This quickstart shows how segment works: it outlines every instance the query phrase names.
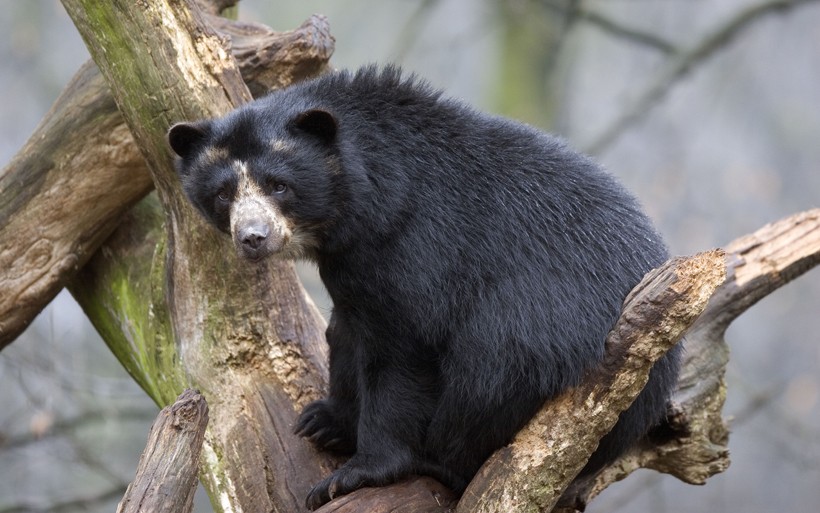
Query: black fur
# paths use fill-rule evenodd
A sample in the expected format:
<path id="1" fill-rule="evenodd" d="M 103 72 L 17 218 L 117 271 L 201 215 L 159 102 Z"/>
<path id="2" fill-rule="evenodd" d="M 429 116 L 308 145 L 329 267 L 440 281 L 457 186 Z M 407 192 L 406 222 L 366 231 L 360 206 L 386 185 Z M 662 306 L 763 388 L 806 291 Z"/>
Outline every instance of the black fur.
<path id="1" fill-rule="evenodd" d="M 315 260 L 335 306 L 326 336 L 330 347 L 330 396 L 305 408 L 295 430 L 323 449 L 353 454 L 349 461 L 313 489 L 306 502 L 313 508 L 362 486 L 386 484 L 413 473 L 431 474 L 461 492 L 490 453 L 507 443 L 546 399 L 577 383 L 603 356 L 605 336 L 618 317 L 623 299 L 645 273 L 668 258 L 663 242 L 633 198 L 593 161 L 569 149 L 562 141 L 521 123 L 480 113 L 394 68 L 367 67 L 355 73 L 339 72 L 274 93 L 218 120 L 172 129 L 170 136 L 186 192 L 208 219 L 225 231 L 226 221 L 215 195 L 235 182 L 229 167 L 198 158 L 206 147 L 227 149 L 231 158 L 245 161 L 258 184 L 286 183 L 286 197 L 272 197 L 288 220 L 310 232 L 314 244 L 306 254 Z M 657 364 L 643 393 L 604 440 L 584 472 L 592 472 L 630 446 L 664 416 L 666 399 L 677 377 L 679 346 Z M 271 151 L 271 140 L 292 142 L 288 150 Z"/>

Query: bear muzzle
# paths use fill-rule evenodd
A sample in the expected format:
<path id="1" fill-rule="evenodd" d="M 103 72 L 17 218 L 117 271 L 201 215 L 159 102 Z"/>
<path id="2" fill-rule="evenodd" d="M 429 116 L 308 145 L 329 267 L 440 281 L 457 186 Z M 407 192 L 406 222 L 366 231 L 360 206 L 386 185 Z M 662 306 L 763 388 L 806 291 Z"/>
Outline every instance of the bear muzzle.
<path id="1" fill-rule="evenodd" d="M 252 220 L 235 227 L 233 239 L 238 255 L 250 261 L 258 261 L 282 251 L 288 244 L 290 237 L 288 230 L 281 230 L 274 226 L 261 220 Z"/>

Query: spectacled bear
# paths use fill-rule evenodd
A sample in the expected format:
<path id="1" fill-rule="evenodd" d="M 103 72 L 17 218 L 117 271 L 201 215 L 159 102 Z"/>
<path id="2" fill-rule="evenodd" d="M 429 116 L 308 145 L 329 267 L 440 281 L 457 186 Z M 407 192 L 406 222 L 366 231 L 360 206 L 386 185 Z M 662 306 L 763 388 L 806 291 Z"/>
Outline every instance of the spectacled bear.
<path id="1" fill-rule="evenodd" d="M 367 67 L 355 72 L 339 71 L 275 92 L 218 119 L 176 124 L 168 136 L 185 193 L 208 221 L 232 237 L 239 254 L 252 262 L 274 255 L 313 260 L 332 299 L 333 309 L 326 335 L 330 353 L 329 395 L 305 407 L 294 430 L 319 448 L 351 455 L 347 462 L 311 490 L 306 502 L 311 509 L 361 487 L 385 485 L 412 474 L 428 474 L 461 492 L 491 452 L 506 444 L 547 399 L 576 384 L 603 358 L 605 337 L 619 315 L 624 298 L 646 273 L 667 259 L 665 244 L 633 197 L 603 169 L 556 138 L 519 122 L 481 113 L 394 67 Z M 642 393 L 603 440 L 583 472 L 589 474 L 624 451 L 664 417 L 666 402 L 678 374 L 678 346 L 656 364 Z"/>

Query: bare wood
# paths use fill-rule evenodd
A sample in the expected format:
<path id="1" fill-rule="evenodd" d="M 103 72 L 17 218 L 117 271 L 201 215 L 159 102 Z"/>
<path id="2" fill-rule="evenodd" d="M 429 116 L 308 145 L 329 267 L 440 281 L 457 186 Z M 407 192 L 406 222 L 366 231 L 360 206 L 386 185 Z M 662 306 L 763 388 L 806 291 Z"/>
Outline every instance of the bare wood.
<path id="1" fill-rule="evenodd" d="M 89 63 L 80 69 L 37 129 L 0 175 L 0 312 L 0 348 L 12 342 L 63 286 L 65 278 L 78 270 L 115 227 L 121 214 L 152 188 L 151 179 L 106 87 L 95 66 Z"/>
<path id="2" fill-rule="evenodd" d="M 365 512 L 378 513 L 382 512 L 399 513 L 453 513 L 457 499 L 451 491 L 436 481 L 428 477 L 419 477 L 385 487 L 377 488 L 364 488 L 334 500 L 319 508 L 315 513 L 356 513 Z"/>
<path id="3" fill-rule="evenodd" d="M 151 177 L 97 67 L 90 61 L 78 71 L 25 145 L 0 173 L 0 330 L 0 349 L 13 341 L 64 285 L 66 280 L 88 261 L 91 255 L 110 234 L 128 209 L 154 188 Z M 278 33 L 263 26 L 210 17 L 223 37 L 230 37 L 232 53 L 237 59 L 243 78 L 257 95 L 324 70 L 334 48 L 326 18 L 314 16 L 296 30 Z"/>
<path id="4" fill-rule="evenodd" d="M 242 268 L 223 241 L 181 210 L 174 184 L 169 182 L 163 197 L 172 226 L 166 239 L 162 234 L 153 240 L 166 248 L 172 248 L 171 258 L 166 265 L 161 251 L 148 286 L 160 299 L 153 298 L 150 306 L 167 308 L 164 314 L 148 308 L 153 314 L 167 317 L 154 322 L 171 327 L 165 332 L 171 344 L 161 346 L 161 352 L 180 358 L 184 379 L 207 383 L 219 403 L 219 426 L 210 435 L 206 448 L 222 469 L 221 473 L 208 467 L 212 479 L 225 478 L 229 483 L 212 484 L 211 489 L 223 492 L 228 499 L 250 511 L 279 509 L 285 511 L 299 511 L 304 488 L 324 463 L 286 432 L 296 407 L 316 394 L 322 385 L 322 353 L 313 343 L 320 337 L 317 321 L 311 317 L 299 286 L 294 284 L 289 267 L 271 264 L 265 267 Z M 105 265 L 117 265 L 130 260 L 126 251 L 118 255 L 102 254 L 86 276 L 101 278 L 95 286 L 103 287 L 111 283 L 104 278 Z M 355 498 L 397 492 L 391 487 L 371 491 L 361 490 L 347 499 L 353 508 Z M 225 277 L 224 290 L 209 290 L 206 286 L 212 276 Z M 541 494 L 527 497 L 532 508 L 544 503 Z M 137 333 L 143 344 L 151 342 L 154 332 Z M 166 272 L 172 277 L 170 284 L 158 281 Z M 132 319 L 120 319 L 122 329 L 134 323 Z M 238 398 L 239 406 L 229 405 L 229 398 Z M 558 483 L 550 493 L 554 496 L 562 485 Z M 156 173 L 168 179 L 167 169 Z M 292 478 L 293 482 L 283 483 L 283 475 Z M 611 414 L 595 410 L 604 419 Z M 254 290 L 248 291 L 248 283 L 256 283 Z M 298 467 L 307 467 L 307 471 L 299 475 Z M 163 303 L 165 296 L 171 299 L 171 305 Z M 403 495 L 393 495 L 393 500 L 402 500 Z M 565 478 L 571 473 L 567 469 L 560 477 Z"/>
<path id="5" fill-rule="evenodd" d="M 715 272 L 726 264 L 726 278 L 709 299 L 703 312 L 685 334 L 687 350 L 676 392 L 672 401 L 668 427 L 663 432 L 655 433 L 589 481 L 572 483 L 554 511 L 568 512 L 581 510 L 604 489 L 640 468 L 648 468 L 673 475 L 687 483 L 702 484 L 711 476 L 728 469 L 728 428 L 722 416 L 726 387 L 723 377 L 728 357 L 728 349 L 723 338 L 724 331 L 734 319 L 759 300 L 820 263 L 820 208 L 785 218 L 729 243 L 725 249 L 725 258 L 711 261 Z M 535 470 L 531 463 L 546 456 L 538 450 L 577 450 L 579 459 L 584 462 L 590 449 L 578 449 L 573 445 L 592 443 L 585 432 L 593 427 L 588 416 L 575 417 L 577 424 L 563 427 L 550 434 L 544 426 L 528 426 L 511 445 L 498 451 L 477 476 L 458 505 L 457 511 L 549 511 L 557 493 L 580 467 L 576 463 L 565 466 L 568 470 L 546 486 L 542 469 Z M 378 492 L 369 489 L 355 492 L 345 499 L 349 505 L 355 500 L 360 511 L 378 511 L 378 506 L 392 499 L 392 504 L 402 504 L 404 490 L 388 487 Z M 548 404 L 533 421 L 546 417 L 543 423 L 563 423 L 562 417 L 573 418 L 577 410 L 565 403 L 571 395 L 557 399 L 558 405 Z M 632 294 L 618 325 L 630 321 L 638 293 L 647 295 L 647 288 L 641 284 Z M 431 481 L 410 480 L 433 494 Z M 336 499 L 318 511 L 329 512 L 340 499 Z M 599 394 L 594 402 L 608 409 L 607 402 Z M 596 386 L 594 376 L 580 390 Z M 547 461 L 549 467 L 563 465 L 556 461 Z M 479 497 L 487 497 L 487 503 L 479 504 Z M 549 495 L 549 502 L 541 497 L 541 493 Z M 578 425 L 584 433 L 576 433 Z M 702 298 L 697 301 L 703 308 Z"/>
<path id="6" fill-rule="evenodd" d="M 727 357 L 722 339 L 714 340 L 714 331 L 721 334 L 731 320 L 756 300 L 820 262 L 820 209 L 796 215 L 765 227 L 728 245 L 729 277 L 711 298 L 705 312 L 687 333 L 688 358 L 685 364 L 675 399 L 675 414 L 671 419 L 676 436 L 660 440 L 654 437 L 609 467 L 590 485 L 571 498 L 578 507 L 587 503 L 603 489 L 638 468 L 651 468 L 674 474 L 687 482 L 702 483 L 709 476 L 726 469 L 728 462 L 727 439 L 728 433 L 721 417 L 721 409 L 725 392 L 722 376 Z M 405 505 L 407 511 L 429 511 L 431 497 L 440 497 L 441 487 L 428 478 L 419 478 L 390 487 L 361 490 L 327 504 L 321 511 L 369 511 L 390 510 L 386 505 Z M 445 512 L 451 506 L 446 495 L 438 502 Z M 744 308 L 732 308 L 737 304 L 744 304 Z M 739 274 L 742 287 L 736 286 Z M 730 310 L 732 314 L 728 316 L 720 314 Z M 464 510 L 468 503 L 464 502 L 459 506 Z M 500 469 L 501 474 L 511 469 Z"/>
<path id="7" fill-rule="evenodd" d="M 129 486 L 117 509 L 117 513 L 155 512 L 184 513 L 193 511 L 193 500 L 197 484 L 197 467 L 208 421 L 208 406 L 203 396 L 197 391 L 189 389 L 183 392 L 173 404 L 161 410 L 150 431 L 146 447 L 141 456 L 135 478 Z"/>

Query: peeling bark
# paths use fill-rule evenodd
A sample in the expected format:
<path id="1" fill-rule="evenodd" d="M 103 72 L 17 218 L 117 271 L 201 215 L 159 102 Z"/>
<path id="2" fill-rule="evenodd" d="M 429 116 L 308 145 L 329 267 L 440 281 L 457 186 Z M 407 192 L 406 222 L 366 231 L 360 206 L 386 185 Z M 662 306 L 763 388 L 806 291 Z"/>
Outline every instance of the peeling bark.
<path id="1" fill-rule="evenodd" d="M 620 318 L 607 338 L 607 351 L 604 364 L 578 387 L 571 389 L 552 400 L 519 432 L 512 444 L 496 452 L 478 473 L 460 501 L 457 512 L 498 512 L 550 511 L 597 447 L 599 441 L 616 423 L 619 414 L 629 406 L 645 385 L 653 363 L 675 344 L 702 312 L 715 289 L 724 281 L 725 273 L 722 251 L 713 251 L 688 258 L 672 259 L 660 268 L 648 274 L 627 299 Z"/>
<path id="2" fill-rule="evenodd" d="M 326 385 L 327 368 L 322 319 L 301 286 L 290 263 L 275 261 L 252 265 L 237 259 L 228 239 L 204 222 L 183 197 L 164 135 L 173 122 L 223 114 L 251 98 L 233 60 L 221 46 L 223 42 L 198 13 L 189 11 L 183 1 L 127 2 L 99 2 L 88 0 L 64 0 L 64 5 L 81 32 L 147 164 L 158 194 L 134 209 L 72 283 L 72 292 L 117 354 L 158 403 L 167 405 L 182 388 L 196 386 L 209 400 L 212 421 L 205 438 L 200 475 L 217 510 L 301 512 L 307 491 L 336 463 L 329 456 L 316 453 L 308 443 L 292 434 L 292 425 L 301 406 L 321 394 Z M 285 66 L 289 57 L 297 60 L 308 45 L 275 56 Z M 309 68 L 294 66 L 293 78 Z M 323 54 L 310 50 L 308 60 Z M 326 29 L 318 35 L 326 40 Z"/>
<path id="3" fill-rule="evenodd" d="M 763 227 L 726 245 L 727 279 L 715 292 L 704 312 L 685 335 L 687 349 L 676 391 L 671 404 L 668 430 L 648 439 L 608 467 L 590 482 L 575 484 L 562 500 L 565 511 L 571 511 L 588 503 L 609 485 L 624 478 L 639 468 L 649 468 L 672 475 L 687 483 L 703 484 L 709 476 L 725 471 L 729 466 L 728 443 L 729 429 L 721 414 L 726 392 L 724 377 L 729 351 L 724 339 L 725 332 L 732 321 L 761 299 L 820 263 L 820 208 L 793 215 Z"/>
<path id="4" fill-rule="evenodd" d="M 583 464 L 598 434 L 590 436 L 587 431 L 602 428 L 591 416 L 576 417 L 577 424 L 546 432 L 548 427 L 563 423 L 562 416 L 577 416 L 576 408 L 589 408 L 590 404 L 573 402 L 586 398 L 574 390 L 546 405 L 510 446 L 500 449 L 482 469 L 458 504 L 456 511 L 559 511 L 563 513 L 581 510 L 604 489 L 640 468 L 648 468 L 670 474 L 687 483 L 702 484 L 708 478 L 729 468 L 728 427 L 722 416 L 726 387 L 723 377 L 729 353 L 723 337 L 725 330 L 734 319 L 759 300 L 820 263 L 820 208 L 787 217 L 726 245 L 725 259 L 711 260 L 715 269 L 704 268 L 705 274 L 713 277 L 725 264 L 726 278 L 708 299 L 703 312 L 685 333 L 687 350 L 676 392 L 671 402 L 667 426 L 652 433 L 635 448 L 588 480 L 571 483 L 553 509 L 556 497 Z M 325 505 L 319 512 L 332 512 L 343 499 L 347 508 L 355 501 L 359 511 L 382 511 L 380 504 L 413 504 L 420 511 L 427 511 L 424 506 L 411 501 L 426 494 L 411 494 L 404 483 L 391 487 L 361 490 Z M 630 296 L 618 324 L 631 323 L 637 327 L 635 313 L 636 291 L 642 289 L 646 300 L 647 288 L 639 286 Z M 432 493 L 436 490 L 429 481 L 418 478 L 407 481 Z M 597 408 L 612 409 L 609 401 L 597 394 Z M 579 390 L 594 388 L 599 377 L 591 377 Z M 615 339 L 617 330 L 608 339 L 609 350 L 620 345 Z M 578 452 L 579 464 L 561 451 Z M 643 326 L 650 333 L 656 328 L 654 321 Z M 610 423 L 599 410 L 597 419 Z M 577 434 L 578 424 L 585 428 Z"/>

